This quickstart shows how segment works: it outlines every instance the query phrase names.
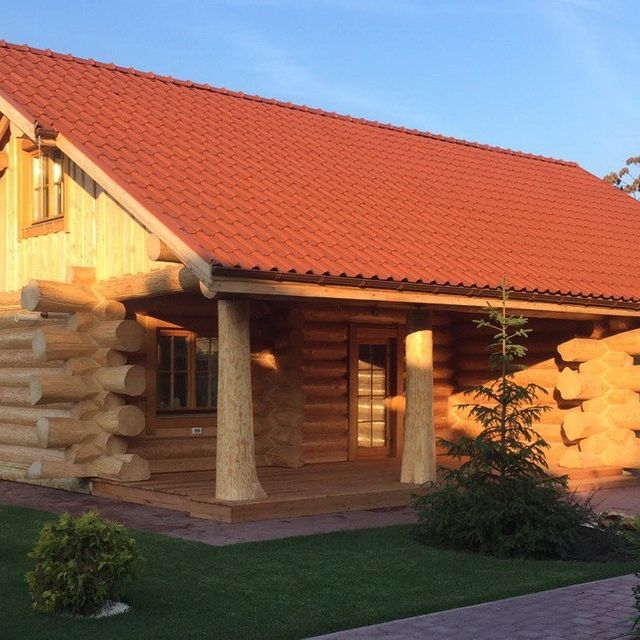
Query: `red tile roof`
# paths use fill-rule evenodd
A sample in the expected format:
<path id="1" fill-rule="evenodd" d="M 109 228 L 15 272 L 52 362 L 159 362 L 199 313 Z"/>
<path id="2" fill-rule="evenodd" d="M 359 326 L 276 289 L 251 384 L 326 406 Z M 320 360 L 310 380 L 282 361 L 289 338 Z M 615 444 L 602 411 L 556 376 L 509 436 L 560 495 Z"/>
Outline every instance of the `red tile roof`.
<path id="1" fill-rule="evenodd" d="M 517 290 L 616 300 L 640 301 L 640 205 L 576 164 L 363 120 L 41 50 L 0 42 L 0 90 L 39 124 L 63 134 L 203 258 L 223 267 L 309 274 L 322 274 L 482 288 L 495 287 L 505 273 Z"/>

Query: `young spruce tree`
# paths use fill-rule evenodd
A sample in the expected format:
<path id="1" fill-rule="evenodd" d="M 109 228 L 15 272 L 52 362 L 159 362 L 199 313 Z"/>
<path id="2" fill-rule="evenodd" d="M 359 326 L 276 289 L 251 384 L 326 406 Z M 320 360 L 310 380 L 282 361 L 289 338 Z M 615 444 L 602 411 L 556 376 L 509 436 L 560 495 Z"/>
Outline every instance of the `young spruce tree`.
<path id="1" fill-rule="evenodd" d="M 559 558 L 570 556 L 581 534 L 582 526 L 590 517 L 590 511 L 576 502 L 567 491 L 567 478 L 549 476 L 545 453 L 548 446 L 535 430 L 535 425 L 548 407 L 538 403 L 538 395 L 544 389 L 534 384 L 519 384 L 513 375 L 524 367 L 519 363 L 528 351 L 521 342 L 531 333 L 523 316 L 507 315 L 508 286 L 504 279 L 500 287 L 501 306 L 488 308 L 487 319 L 475 320 L 477 327 L 493 330 L 493 340 L 488 349 L 491 368 L 497 373 L 494 381 L 467 390 L 474 402 L 461 405 L 482 428 L 477 437 L 462 437 L 456 441 L 440 440 L 448 454 L 460 461 L 457 469 L 443 470 L 444 481 L 431 487 L 425 494 L 414 498 L 414 505 L 418 513 L 420 538 L 427 544 L 508 556 Z"/>

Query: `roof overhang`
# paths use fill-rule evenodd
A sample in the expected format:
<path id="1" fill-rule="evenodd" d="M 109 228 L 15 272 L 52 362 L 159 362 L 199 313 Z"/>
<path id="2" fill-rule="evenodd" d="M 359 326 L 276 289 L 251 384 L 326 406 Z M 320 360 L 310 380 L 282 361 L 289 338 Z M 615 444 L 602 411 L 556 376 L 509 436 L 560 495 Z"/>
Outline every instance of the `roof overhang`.
<path id="1" fill-rule="evenodd" d="M 403 283 L 355 278 L 305 275 L 301 274 L 214 269 L 211 285 L 201 285 L 202 293 L 209 298 L 227 297 L 231 295 L 264 297 L 295 298 L 341 301 L 357 301 L 384 304 L 403 304 L 428 306 L 445 310 L 477 312 L 497 303 L 501 297 L 498 290 L 413 283 Z M 512 291 L 507 306 L 510 310 L 521 312 L 531 316 L 597 318 L 603 316 L 640 317 L 640 305 L 636 303 L 516 291 Z"/>
<path id="2" fill-rule="evenodd" d="M 476 311 L 496 302 L 498 295 L 497 290 L 356 278 L 218 268 L 185 242 L 111 175 L 99 166 L 99 162 L 66 136 L 42 125 L 31 113 L 0 88 L 0 110 L 23 134 L 35 141 L 46 140 L 48 144 L 54 144 L 91 178 L 103 188 L 144 227 L 166 244 L 201 283 L 201 290 L 206 297 L 212 298 L 233 295 L 250 295 L 262 297 L 297 298 L 344 301 L 364 301 L 378 303 L 424 305 L 460 311 Z M 640 303 L 630 301 L 513 291 L 508 304 L 508 308 L 532 315 L 589 317 L 612 316 L 640 317 Z"/>
<path id="3" fill-rule="evenodd" d="M 33 141 L 46 140 L 48 145 L 53 144 L 104 189 L 144 227 L 149 231 L 160 238 L 201 281 L 209 284 L 211 280 L 211 264 L 181 239 L 165 225 L 111 175 L 100 167 L 98 162 L 62 133 L 54 131 L 38 122 L 37 118 L 0 88 L 0 110 L 23 134 Z"/>

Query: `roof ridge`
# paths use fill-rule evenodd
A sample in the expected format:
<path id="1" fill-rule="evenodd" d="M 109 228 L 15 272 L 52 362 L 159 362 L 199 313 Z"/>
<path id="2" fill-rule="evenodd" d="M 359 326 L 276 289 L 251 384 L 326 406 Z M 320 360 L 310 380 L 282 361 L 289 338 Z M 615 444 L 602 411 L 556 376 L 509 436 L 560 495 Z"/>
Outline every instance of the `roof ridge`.
<path id="1" fill-rule="evenodd" d="M 254 101 L 261 103 L 304 112 L 312 114 L 403 133 L 410 135 L 415 135 L 439 141 L 501 153 L 533 160 L 553 163 L 568 166 L 579 166 L 577 162 L 491 145 L 431 132 L 389 123 L 385 123 L 362 117 L 356 117 L 327 110 L 241 92 L 189 80 L 181 80 L 170 76 L 160 75 L 153 72 L 145 72 L 137 69 L 68 54 L 13 43 L 0 39 L 0 48 L 5 48 L 60 59 L 71 62 L 104 68 L 113 71 L 155 80 L 189 88 L 209 91 L 230 97 Z"/>

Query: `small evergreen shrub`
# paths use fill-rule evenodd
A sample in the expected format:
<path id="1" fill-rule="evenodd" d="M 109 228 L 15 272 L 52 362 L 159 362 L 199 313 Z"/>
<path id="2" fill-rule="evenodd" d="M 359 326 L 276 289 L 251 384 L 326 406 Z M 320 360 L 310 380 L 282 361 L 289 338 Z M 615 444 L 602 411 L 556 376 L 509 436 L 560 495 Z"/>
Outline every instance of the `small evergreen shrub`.
<path id="1" fill-rule="evenodd" d="M 425 544 L 510 557 L 552 558 L 575 558 L 589 549 L 608 544 L 609 537 L 586 527 L 596 520 L 590 507 L 577 502 L 568 491 L 566 477 L 553 477 L 548 474 L 545 450 L 548 446 L 535 430 L 535 425 L 548 408 L 537 403 L 537 398 L 541 388 L 534 384 L 519 384 L 513 374 L 524 368 L 517 363 L 526 353 L 526 348 L 518 341 L 528 337 L 527 320 L 521 316 L 509 316 L 506 312 L 508 289 L 504 280 L 501 287 L 502 303 L 500 308 L 489 307 L 488 318 L 475 321 L 479 328 L 488 327 L 493 331 L 493 340 L 488 349 L 490 365 L 496 372 L 496 381 L 467 390 L 474 402 L 459 407 L 467 409 L 470 417 L 483 427 L 477 437 L 463 437 L 456 441 L 438 440 L 449 455 L 461 461 L 458 469 L 444 470 L 444 482 L 434 485 L 423 495 L 413 497 L 419 521 L 418 535 Z"/>
<path id="2" fill-rule="evenodd" d="M 36 562 L 35 568 L 26 575 L 34 609 L 44 612 L 57 612 L 78 615 L 89 615 L 98 611 L 107 601 L 117 599 L 123 584 L 135 574 L 139 560 L 135 541 L 122 526 L 106 519 L 96 512 L 91 512 L 75 518 L 66 513 L 54 521 L 45 524 L 33 549 L 27 556 Z"/>

